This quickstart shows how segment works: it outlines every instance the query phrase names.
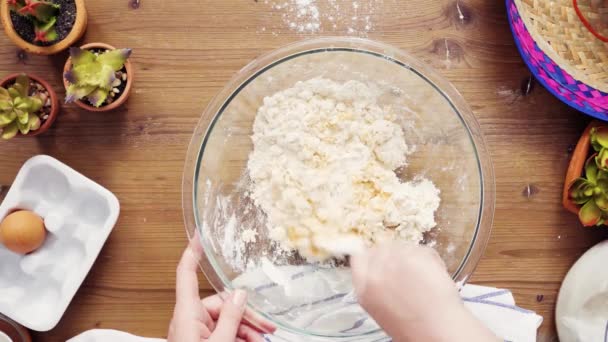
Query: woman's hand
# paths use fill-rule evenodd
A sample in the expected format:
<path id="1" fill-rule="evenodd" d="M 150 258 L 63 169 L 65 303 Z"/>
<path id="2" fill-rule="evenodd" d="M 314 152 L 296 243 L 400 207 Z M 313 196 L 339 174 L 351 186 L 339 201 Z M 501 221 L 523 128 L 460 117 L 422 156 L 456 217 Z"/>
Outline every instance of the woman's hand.
<path id="1" fill-rule="evenodd" d="M 396 342 L 407 341 L 498 341 L 496 337 L 467 311 L 461 300 L 456 286 L 447 272 L 445 264 L 435 250 L 427 247 L 414 246 L 397 243 L 378 246 L 360 255 L 351 255 L 351 264 L 354 285 L 360 304 Z"/>
<path id="2" fill-rule="evenodd" d="M 177 270 L 176 291 L 176 303 L 173 317 L 169 329 L 168 342 L 199 342 L 203 341 L 214 342 L 264 342 L 263 333 L 272 333 L 276 328 L 271 324 L 262 320 L 258 320 L 255 326 L 244 320 L 244 315 L 251 321 L 255 320 L 254 315 L 246 309 L 247 292 L 238 289 L 229 294 L 223 293 L 200 300 L 197 274 L 198 264 L 202 254 L 202 249 L 200 245 L 198 236 L 196 234 L 183 254 Z"/>

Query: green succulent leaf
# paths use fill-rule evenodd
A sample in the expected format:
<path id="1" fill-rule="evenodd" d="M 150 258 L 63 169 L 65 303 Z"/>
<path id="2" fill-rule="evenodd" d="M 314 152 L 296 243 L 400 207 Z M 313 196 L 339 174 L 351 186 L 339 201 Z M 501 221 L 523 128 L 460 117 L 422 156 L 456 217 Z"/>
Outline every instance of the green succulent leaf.
<path id="1" fill-rule="evenodd" d="M 15 112 L 17 115 L 18 123 L 23 125 L 28 123 L 27 122 L 29 121 L 29 113 L 24 111 L 16 110 Z"/>
<path id="2" fill-rule="evenodd" d="M 604 178 L 602 178 L 597 180 L 596 186 L 600 189 L 605 193 L 608 194 L 608 179 Z"/>
<path id="3" fill-rule="evenodd" d="M 97 61 L 101 64 L 111 67 L 114 71 L 118 71 L 122 69 L 126 61 L 130 56 L 133 50 L 129 49 L 115 49 L 102 53 L 97 57 Z"/>
<path id="4" fill-rule="evenodd" d="M 40 128 L 41 124 L 41 121 L 39 117 L 35 114 L 30 114 L 29 117 L 30 130 L 34 131 Z"/>
<path id="5" fill-rule="evenodd" d="M 596 133 L 597 127 L 593 127 L 590 132 L 590 143 L 593 149 L 597 152 L 599 152 L 600 151 L 602 147 L 597 141 Z"/>
<path id="6" fill-rule="evenodd" d="M 22 74 L 18 76 L 17 76 L 16 80 L 12 87 L 11 88 L 15 90 L 16 90 L 20 97 L 24 98 L 28 97 L 29 93 L 30 80 L 29 79 L 26 75 Z"/>
<path id="7" fill-rule="evenodd" d="M 98 63 L 93 62 L 91 63 L 81 64 L 73 67 L 71 72 L 74 79 L 77 85 L 99 85 L 101 81 L 102 76 L 101 75 L 102 69 L 102 65 Z"/>
<path id="8" fill-rule="evenodd" d="M 30 130 L 30 128 L 29 117 L 26 123 L 22 123 L 18 121 L 17 120 L 17 125 L 20 132 L 24 135 L 28 134 Z"/>
<path id="9" fill-rule="evenodd" d="M 87 85 L 79 86 L 74 84 L 70 84 L 67 89 L 66 96 L 66 100 L 65 98 L 66 103 L 70 103 L 76 101 L 74 100 L 79 100 L 85 97 L 95 90 L 97 87 L 93 85 Z"/>
<path id="10" fill-rule="evenodd" d="M 51 21 L 49 20 L 55 19 L 54 15 L 55 16 L 60 8 L 60 6 L 50 1 L 39 1 L 40 5 L 35 8 L 33 16 L 38 20 L 44 22 Z"/>
<path id="11" fill-rule="evenodd" d="M 584 188 L 583 191 L 584 196 L 589 197 L 593 196 L 595 193 L 595 186 L 588 186 Z"/>
<path id="12" fill-rule="evenodd" d="M 3 88 L 0 87 L 0 100 L 9 101 L 11 97 L 7 89 Z"/>
<path id="13" fill-rule="evenodd" d="M 99 107 L 104 103 L 108 96 L 109 92 L 110 91 L 102 88 L 98 88 L 95 90 L 87 96 L 87 98 L 91 105 L 98 108 Z"/>
<path id="14" fill-rule="evenodd" d="M 0 114 L 0 128 L 2 128 L 6 126 L 15 120 L 16 116 L 16 115 L 13 111 L 9 111 L 11 112 L 8 112 Z"/>
<path id="15" fill-rule="evenodd" d="M 20 93 L 20 91 L 14 88 L 16 87 L 13 86 L 9 88 L 8 87 L 9 96 L 13 99 L 18 97 L 21 96 Z"/>
<path id="16" fill-rule="evenodd" d="M 604 148 L 602 148 L 595 158 L 596 163 L 599 168 L 600 169 L 604 171 L 608 171 L 608 149 Z"/>
<path id="17" fill-rule="evenodd" d="M 588 183 L 590 182 L 584 178 L 579 178 L 574 181 L 571 185 L 569 189 L 569 196 L 576 204 L 581 204 L 587 201 L 590 197 L 584 195 L 584 189 L 592 184 Z"/>
<path id="18" fill-rule="evenodd" d="M 110 67 L 106 65 L 103 65 L 102 68 L 99 80 L 99 82 L 98 86 L 107 90 L 111 90 L 112 89 L 112 85 L 116 78 L 115 73 L 115 71 Z"/>
<path id="19" fill-rule="evenodd" d="M 604 126 L 600 126 L 602 127 L 596 127 L 594 131 L 592 133 L 592 137 L 593 135 L 595 141 L 601 146 L 605 148 L 608 148 L 608 127 Z"/>
<path id="20" fill-rule="evenodd" d="M 13 103 L 15 109 L 20 110 L 25 110 L 29 109 L 30 105 L 28 100 L 24 98 L 19 97 L 15 99 Z"/>
<path id="21" fill-rule="evenodd" d="M 8 111 L 13 109 L 13 104 L 11 101 L 7 100 L 0 100 L 0 112 Z M 4 89 L 2 88 L 0 88 L 0 89 Z"/>
<path id="22" fill-rule="evenodd" d="M 18 132 L 17 122 L 13 121 L 12 123 L 6 126 L 2 129 L 2 132 L 1 137 L 6 140 L 10 139 L 16 136 Z"/>
<path id="23" fill-rule="evenodd" d="M 85 85 L 92 85 L 106 89 L 111 89 L 115 78 L 115 72 L 111 67 L 99 64 L 100 63 L 90 63 L 88 64 L 84 64 L 73 68 L 70 74 L 66 76 L 74 80 L 76 84 L 80 86 Z"/>
<path id="24" fill-rule="evenodd" d="M 586 196 L 584 197 L 579 198 L 575 199 L 572 199 L 573 203 L 577 204 L 578 205 L 582 205 L 588 202 L 591 198 L 592 197 Z"/>
<path id="25" fill-rule="evenodd" d="M 585 195 L 585 194 L 583 189 L 571 189 L 569 193 L 569 198 L 575 203 L 581 205 L 585 203 L 590 200 L 592 196 Z"/>
<path id="26" fill-rule="evenodd" d="M 82 65 L 95 61 L 96 57 L 93 53 L 88 50 L 84 50 L 77 47 L 73 47 L 71 48 L 70 49 L 70 54 L 73 66 L 77 66 Z"/>
<path id="27" fill-rule="evenodd" d="M 598 170 L 598 166 L 596 163 L 596 158 L 595 160 L 596 155 L 595 154 L 588 159 L 587 160 L 585 164 L 585 175 L 587 179 L 590 183 L 595 184 L 597 180 Z"/>
<path id="28" fill-rule="evenodd" d="M 57 40 L 58 38 L 58 34 L 57 32 L 54 28 L 47 31 L 45 37 L 47 42 L 53 42 Z"/>
<path id="29" fill-rule="evenodd" d="M 591 226 L 595 226 L 601 219 L 602 215 L 600 208 L 596 205 L 595 201 L 591 200 L 584 204 L 579 211 L 579 219 L 582 224 L 587 227 Z"/>
<path id="30" fill-rule="evenodd" d="M 603 193 L 596 195 L 594 198 L 594 200 L 597 206 L 603 211 L 608 211 L 608 196 L 604 193 Z"/>
<path id="31" fill-rule="evenodd" d="M 29 110 L 27 110 L 31 113 L 35 113 L 39 111 L 42 107 L 43 105 L 43 101 L 38 97 L 31 96 L 29 100 L 30 101 Z"/>

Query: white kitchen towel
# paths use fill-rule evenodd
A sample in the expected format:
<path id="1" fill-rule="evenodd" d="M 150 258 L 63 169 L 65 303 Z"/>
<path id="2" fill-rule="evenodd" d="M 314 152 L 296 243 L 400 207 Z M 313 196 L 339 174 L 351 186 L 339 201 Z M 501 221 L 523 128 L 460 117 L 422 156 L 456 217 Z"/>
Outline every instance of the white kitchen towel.
<path id="1" fill-rule="evenodd" d="M 543 318 L 532 311 L 521 308 L 515 305 L 515 301 L 512 294 L 509 290 L 473 285 L 465 285 L 461 291 L 461 295 L 467 308 L 481 321 L 499 337 L 505 341 L 518 342 L 532 342 L 536 341 L 538 327 L 542 324 Z"/>
<path id="2" fill-rule="evenodd" d="M 505 341 L 516 342 L 532 342 L 536 341 L 537 330 L 543 318 L 533 312 L 516 306 L 514 298 L 511 292 L 507 290 L 474 285 L 466 285 L 460 292 L 467 308 L 479 319 L 491 329 L 494 333 Z M 156 342 L 165 341 L 160 339 L 144 338 L 113 330 L 90 330 L 69 340 L 68 342 Z M 285 338 L 276 339 L 269 335 L 266 341 L 285 341 Z"/>
<path id="3" fill-rule="evenodd" d="M 150 338 L 146 338 L 137 336 L 123 332 L 115 330 L 103 329 L 93 329 L 95 330 L 90 330 L 68 340 L 67 342 L 106 342 L 110 341 L 115 342 L 165 342 L 165 339 Z"/>

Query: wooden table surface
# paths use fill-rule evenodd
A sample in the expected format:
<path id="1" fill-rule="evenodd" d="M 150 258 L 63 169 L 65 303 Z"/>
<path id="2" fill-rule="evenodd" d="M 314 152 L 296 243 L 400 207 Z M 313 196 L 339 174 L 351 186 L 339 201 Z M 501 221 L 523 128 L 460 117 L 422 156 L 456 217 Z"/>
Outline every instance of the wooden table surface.
<path id="1" fill-rule="evenodd" d="M 174 301 L 175 266 L 186 241 L 181 204 L 181 180 L 185 155 L 192 131 L 207 103 L 236 72 L 257 56 L 291 42 L 319 35 L 363 35 L 401 47 L 430 64 L 455 85 L 472 108 L 482 128 L 495 166 L 497 199 L 492 239 L 473 278 L 474 283 L 512 289 L 520 306 L 537 311 L 545 320 L 539 332 L 539 341 L 557 341 L 553 316 L 559 285 L 570 266 L 586 249 L 608 236 L 605 229 L 582 229 L 574 216 L 565 212 L 560 205 L 561 188 L 571 149 L 589 119 L 558 101 L 537 83 L 527 95 L 520 90 L 530 75 L 514 45 L 502 1 L 472 0 L 451 1 L 397 0 L 359 1 L 365 5 L 353 10 L 351 1 L 340 1 L 347 21 L 351 15 L 370 15 L 370 29 L 348 30 L 348 22 L 310 34 L 301 34 L 289 28 L 289 22 L 274 5 L 275 0 L 120 0 L 88 0 L 89 26 L 83 42 L 101 41 L 135 50 L 132 59 L 136 73 L 135 88 L 128 104 L 114 113 L 93 114 L 65 104 L 55 126 L 43 137 L 0 142 L 0 192 L 6 192 L 23 162 L 40 153 L 56 157 L 114 192 L 122 204 L 120 219 L 94 266 L 57 327 L 51 331 L 34 334 L 36 341 L 63 341 L 83 331 L 95 328 L 112 328 L 147 336 L 165 336 Z M 34 72 L 49 80 L 60 96 L 64 95 L 60 74 L 66 53 L 51 58 L 26 55 L 0 34 L 0 75 L 18 71 Z M 201 275 L 201 291 L 204 296 L 213 291 Z"/>

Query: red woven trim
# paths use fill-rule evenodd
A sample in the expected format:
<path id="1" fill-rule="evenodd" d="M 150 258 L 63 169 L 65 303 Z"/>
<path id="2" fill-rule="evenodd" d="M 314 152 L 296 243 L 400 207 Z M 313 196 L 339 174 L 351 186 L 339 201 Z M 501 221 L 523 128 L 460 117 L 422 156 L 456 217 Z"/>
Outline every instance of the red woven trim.
<path id="1" fill-rule="evenodd" d="M 608 38 L 596 31 L 583 14 L 580 9 L 578 5 L 577 0 L 573 0 L 573 2 L 574 8 L 579 18 L 587 29 L 596 37 L 602 41 L 604 42 L 608 42 Z"/>

